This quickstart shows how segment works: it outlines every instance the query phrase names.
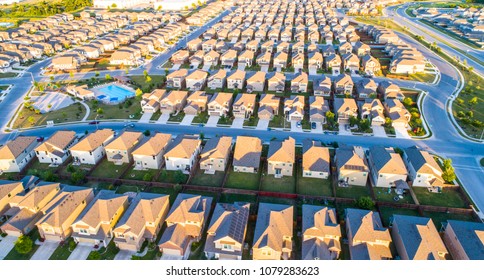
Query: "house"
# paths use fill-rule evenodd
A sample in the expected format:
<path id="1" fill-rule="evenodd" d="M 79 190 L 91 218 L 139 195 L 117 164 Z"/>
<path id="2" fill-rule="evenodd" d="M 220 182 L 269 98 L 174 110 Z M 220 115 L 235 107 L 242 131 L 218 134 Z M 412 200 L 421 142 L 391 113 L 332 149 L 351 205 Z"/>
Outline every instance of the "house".
<path id="1" fill-rule="evenodd" d="M 331 97 L 332 85 L 331 79 L 327 76 L 323 76 L 322 79 L 319 80 L 314 83 L 313 91 L 315 96 L 316 96 Z"/>
<path id="2" fill-rule="evenodd" d="M 303 177 L 313 178 L 328 179 L 330 172 L 330 158 L 329 149 L 326 147 L 322 147 L 321 142 L 318 141 L 304 140 L 303 143 L 302 174 Z"/>
<path id="3" fill-rule="evenodd" d="M 480 260 L 484 259 L 484 242 L 483 238 L 484 230 L 484 224 L 482 223 L 462 221 L 452 220 L 448 220 L 444 228 L 443 235 L 443 240 L 451 255 L 454 260 Z"/>
<path id="4" fill-rule="evenodd" d="M 113 230 L 114 238 L 114 242 L 119 249 L 135 252 L 140 250 L 144 241 L 153 242 L 156 240 L 157 236 L 161 229 L 169 209 L 169 195 L 139 192 L 130 204 L 126 211 Z"/>
<path id="5" fill-rule="evenodd" d="M 259 66 L 264 67 L 269 67 L 270 63 L 271 63 L 272 53 L 268 51 L 264 51 L 266 52 L 262 52 L 257 58 L 256 61 Z"/>
<path id="6" fill-rule="evenodd" d="M 232 137 L 223 136 L 221 137 L 214 137 L 209 139 L 206 143 L 200 155 L 200 169 L 205 171 L 206 174 L 213 174 L 217 171 L 225 172 L 232 149 Z"/>
<path id="7" fill-rule="evenodd" d="M 203 58 L 204 64 L 206 66 L 214 66 L 218 65 L 220 57 L 220 54 L 214 50 L 210 50 L 205 54 Z"/>
<path id="8" fill-rule="evenodd" d="M 256 102 L 256 96 L 257 95 L 244 93 L 245 94 L 238 94 L 233 105 L 232 109 L 232 113 L 235 118 L 242 118 L 246 119 L 250 117 L 253 113 Z"/>
<path id="9" fill-rule="evenodd" d="M 275 55 L 273 63 L 274 68 L 278 69 L 279 71 L 283 68 L 286 68 L 287 66 L 288 56 L 286 52 L 279 52 L 275 54 Z M 281 72 L 277 72 L 275 73 L 279 73 Z"/>
<path id="10" fill-rule="evenodd" d="M 76 143 L 77 139 L 75 131 L 56 131 L 51 137 L 35 148 L 35 152 L 38 159 L 40 163 L 48 163 L 54 165 L 59 165 L 63 163 L 67 160 L 70 155 L 69 149 L 72 145 Z"/>
<path id="11" fill-rule="evenodd" d="M 266 73 L 261 71 L 259 71 L 247 79 L 247 92 L 250 93 L 254 91 L 259 92 L 260 92 L 264 91 L 265 87 L 266 75 Z"/>
<path id="12" fill-rule="evenodd" d="M 164 160 L 163 156 L 171 140 L 171 135 L 169 134 L 157 133 L 140 144 L 132 153 L 132 155 L 135 167 L 133 168 L 136 170 L 157 169 L 161 169 Z"/>
<path id="13" fill-rule="evenodd" d="M 178 50 L 178 51 L 174 53 L 171 57 L 171 62 L 174 64 L 183 64 L 187 62 L 189 58 L 189 52 L 185 50 Z"/>
<path id="14" fill-rule="evenodd" d="M 163 97 L 160 102 L 160 109 L 161 113 L 168 114 L 174 114 L 181 111 L 184 107 L 186 103 L 188 96 L 188 91 L 182 91 L 174 90 L 167 93 L 163 96 Z"/>
<path id="15" fill-rule="evenodd" d="M 205 54 L 203 50 L 198 50 L 200 51 L 196 51 L 189 59 L 191 69 L 192 68 L 198 68 L 199 65 L 203 63 Z"/>
<path id="16" fill-rule="evenodd" d="M 399 256 L 403 260 L 445 260 L 449 254 L 431 218 L 401 215 L 393 215 L 391 236 Z"/>
<path id="17" fill-rule="evenodd" d="M 354 99 L 350 98 L 335 98 L 334 101 L 334 110 L 337 117 L 338 123 L 343 124 L 349 122 L 349 118 L 353 116 L 353 117 L 357 117 L 357 112 L 358 108 L 356 103 Z"/>
<path id="18" fill-rule="evenodd" d="M 183 110 L 186 115 L 196 115 L 206 110 L 208 99 L 208 97 L 204 91 L 194 91 L 187 99 L 187 103 Z"/>
<path id="19" fill-rule="evenodd" d="M 190 249 L 191 243 L 201 240 L 203 229 L 208 218 L 212 202 L 212 198 L 198 195 L 191 194 L 179 193 L 165 220 L 167 227 L 162 236 L 158 245 L 160 250 L 163 254 L 162 258 L 177 259 L 187 259 L 191 250 Z"/>
<path id="20" fill-rule="evenodd" d="M 155 113 L 159 111 L 160 107 L 160 102 L 166 93 L 166 90 L 162 89 L 155 89 L 150 93 L 146 93 L 142 95 L 142 100 L 140 101 L 143 114 L 144 113 Z"/>
<path id="21" fill-rule="evenodd" d="M 408 148 L 404 149 L 403 159 L 409 173 L 409 178 L 412 182 L 412 187 L 423 187 L 444 186 L 445 182 L 442 177 L 442 170 L 432 155 L 430 155 L 426 150 L 420 150 L 417 146 L 413 146 Z"/>
<path id="22" fill-rule="evenodd" d="M 60 191 L 60 183 L 44 183 L 46 184 L 38 185 L 25 194 L 18 193 L 9 200 L 9 209 L 3 213 L 3 217 L 7 220 L 0 226 L 0 231 L 11 236 L 21 236 L 30 233 L 35 227 L 35 225 L 45 213 L 44 208 Z"/>
<path id="23" fill-rule="evenodd" d="M 309 112 L 310 120 L 311 124 L 313 122 L 322 124 L 326 123 L 326 114 L 329 110 L 328 102 L 321 96 L 310 96 L 309 99 Z"/>
<path id="24" fill-rule="evenodd" d="M 70 148 L 70 150 L 74 163 L 95 165 L 104 157 L 105 153 L 105 147 L 114 137 L 114 132 L 110 129 L 101 129 L 103 130 L 98 130 L 90 134 Z"/>
<path id="25" fill-rule="evenodd" d="M 57 56 L 53 58 L 51 63 L 53 70 L 58 71 L 62 71 L 62 70 L 66 71 L 71 70 L 77 70 L 80 66 L 77 59 L 73 56 Z"/>
<path id="26" fill-rule="evenodd" d="M 193 72 L 187 76 L 185 77 L 186 87 L 189 90 L 193 91 L 197 91 L 202 90 L 205 86 L 206 81 L 208 76 L 208 73 L 204 71 L 198 69 Z"/>
<path id="27" fill-rule="evenodd" d="M 237 59 L 237 51 L 231 49 L 229 50 L 228 50 L 221 55 L 221 66 L 228 67 L 232 68 Z"/>
<path id="28" fill-rule="evenodd" d="M 335 209 L 316 205 L 302 204 L 302 243 L 301 247 L 303 260 L 335 260 L 338 258 L 341 251 L 341 245 L 340 240 L 342 235 L 340 226 L 338 223 Z"/>
<path id="29" fill-rule="evenodd" d="M 41 238 L 46 240 L 57 241 L 64 241 L 71 236 L 72 232 L 71 226 L 90 202 L 94 199 L 94 192 L 92 188 L 66 186 L 45 206 L 43 210 L 45 214 L 36 224 Z"/>
<path id="30" fill-rule="evenodd" d="M 229 111 L 232 104 L 232 93 L 218 92 L 217 93 L 213 95 L 208 104 L 208 114 L 211 116 L 222 116 L 226 117 Z"/>
<path id="31" fill-rule="evenodd" d="M 359 80 L 356 85 L 356 90 L 357 98 L 362 99 L 376 97 L 377 86 L 374 80 L 372 79 L 366 78 L 362 78 L 364 79 Z"/>
<path id="32" fill-rule="evenodd" d="M 294 92 L 302 93 L 307 92 L 308 82 L 308 74 L 304 72 L 301 72 L 300 74 L 294 77 L 291 81 L 291 91 Z"/>
<path id="33" fill-rule="evenodd" d="M 280 102 L 280 98 L 276 96 L 273 94 L 262 94 L 259 101 L 258 118 L 264 120 L 272 120 L 274 115 L 278 115 L 279 113 Z"/>
<path id="34" fill-rule="evenodd" d="M 372 56 L 368 54 L 364 55 L 361 60 L 363 69 L 366 73 L 371 73 L 371 74 L 380 72 L 381 71 L 381 67 L 380 63 L 377 59 Z"/>
<path id="35" fill-rule="evenodd" d="M 295 140 L 290 137 L 282 141 L 274 140 L 270 142 L 267 158 L 268 164 L 268 175 L 274 175 L 275 178 L 281 178 L 284 176 L 292 176 L 293 174 L 295 158 Z"/>
<path id="36" fill-rule="evenodd" d="M 186 69 L 179 69 L 167 75 L 166 80 L 167 78 L 166 87 L 167 87 L 180 89 L 185 86 L 185 78 L 188 74 L 188 70 Z"/>
<path id="37" fill-rule="evenodd" d="M 209 77 L 207 83 L 208 88 L 212 89 L 221 89 L 225 86 L 226 80 L 226 70 L 221 70 L 223 69 L 219 70 L 214 74 L 210 76 Z"/>
<path id="38" fill-rule="evenodd" d="M 358 41 L 354 44 L 353 48 L 353 52 L 359 57 L 362 57 L 371 53 L 371 49 L 370 46 L 360 41 Z"/>
<path id="39" fill-rule="evenodd" d="M 351 72 L 355 72 L 355 73 L 359 71 L 360 62 L 358 56 L 350 52 L 342 55 L 341 56 L 341 57 L 343 61 L 344 70 L 347 71 Z"/>
<path id="40" fill-rule="evenodd" d="M 353 48 L 349 42 L 343 42 L 345 43 L 340 44 L 338 48 L 340 55 L 347 54 L 347 53 L 351 53 Z"/>
<path id="41" fill-rule="evenodd" d="M 235 172 L 253 173 L 257 173 L 260 165 L 260 161 L 262 149 L 262 143 L 260 139 L 255 137 L 241 136 L 237 136 L 234 154 L 233 159 L 233 167 Z"/>
<path id="42" fill-rule="evenodd" d="M 387 260 L 393 258 L 390 248 L 390 244 L 392 241 L 389 230 L 383 227 L 381 221 L 379 213 L 366 210 L 347 208 L 345 212 L 346 229 L 349 246 L 350 256 L 352 260 Z"/>
<path id="43" fill-rule="evenodd" d="M 231 75 L 227 78 L 227 88 L 230 89 L 241 89 L 244 87 L 246 72 L 241 70 L 237 70 Z"/>
<path id="44" fill-rule="evenodd" d="M 10 208 L 10 201 L 19 194 L 23 192 L 24 190 L 23 183 L 14 181 L 0 180 L 0 220 L 2 220 L 2 216 L 3 218 L 5 212 Z"/>
<path id="45" fill-rule="evenodd" d="M 291 258 L 293 243 L 292 245 L 293 229 L 293 206 L 279 204 L 259 203 L 258 215 L 257 216 L 256 227 L 254 233 L 252 252 L 253 260 L 287 260 Z"/>
<path id="46" fill-rule="evenodd" d="M 294 71 L 302 70 L 304 67 L 305 57 L 304 59 L 304 54 L 297 52 L 299 53 L 293 53 L 292 60 L 292 67 L 294 67 Z"/>
<path id="47" fill-rule="evenodd" d="M 361 119 L 366 119 L 370 121 L 371 126 L 381 126 L 385 124 L 385 117 L 383 113 L 384 109 L 383 105 L 379 99 L 365 99 L 365 102 L 361 105 L 360 109 L 360 113 Z"/>
<path id="48" fill-rule="evenodd" d="M 358 146 L 341 146 L 336 150 L 335 157 L 335 163 L 337 171 L 338 177 L 338 181 L 339 185 L 346 186 L 350 185 L 359 186 L 366 186 L 369 172 L 370 171 L 367 162 L 365 158 L 365 154 L 363 148 Z"/>
<path id="49" fill-rule="evenodd" d="M 284 92 L 285 88 L 285 86 L 286 78 L 284 74 L 280 72 L 276 72 L 272 77 L 268 79 L 268 91 L 272 91 L 279 92 L 279 93 Z"/>
<path id="50" fill-rule="evenodd" d="M 7 142 L 4 146 L 0 147 L 0 171 L 3 173 L 21 172 L 34 157 L 35 155 L 35 149 L 38 143 L 36 137 L 28 136 L 20 136 L 12 140 Z"/>
<path id="51" fill-rule="evenodd" d="M 331 72 L 333 76 L 338 75 L 340 74 L 342 61 L 340 55 L 332 53 L 325 58 L 325 66 L 327 71 Z"/>
<path id="52" fill-rule="evenodd" d="M 113 191 L 105 190 L 101 190 L 82 212 L 78 218 L 72 225 L 72 236 L 75 242 L 85 245 L 92 245 L 96 246 L 107 247 L 113 236 L 113 228 L 128 207 L 128 195 L 117 194 Z"/>
<path id="53" fill-rule="evenodd" d="M 379 146 L 371 146 L 368 152 L 368 161 L 371 172 L 371 176 L 372 180 L 374 186 L 379 187 L 387 187 L 385 188 L 395 187 L 395 181 L 399 180 L 406 181 L 408 173 L 404 163 L 402 159 L 399 154 L 395 152 L 393 148 L 386 148 Z"/>
<path id="54" fill-rule="evenodd" d="M 345 95 L 351 95 L 353 91 L 353 88 L 354 84 L 352 79 L 350 75 L 346 74 L 341 74 L 336 77 L 333 83 L 334 85 L 334 89 L 336 94 Z"/>
<path id="55" fill-rule="evenodd" d="M 381 82 L 380 82 L 377 88 L 377 92 L 382 96 L 384 97 L 385 101 L 388 99 L 397 99 L 401 101 L 405 98 L 399 86 L 388 81 L 383 81 Z"/>
<path id="56" fill-rule="evenodd" d="M 408 127 L 408 123 L 411 119 L 411 115 L 410 113 L 405 107 L 400 100 L 396 99 L 387 99 L 384 104 L 385 110 L 388 116 L 392 121 L 392 125 L 393 127 L 404 128 Z"/>
<path id="57" fill-rule="evenodd" d="M 308 68 L 311 69 L 321 69 L 323 64 L 323 57 L 321 53 L 319 52 L 312 52 L 308 54 Z"/>
<path id="58" fill-rule="evenodd" d="M 237 58 L 238 65 L 239 69 L 244 69 L 247 67 L 251 67 L 253 64 L 255 54 L 253 50 L 246 50 L 240 54 Z"/>
<path id="59" fill-rule="evenodd" d="M 188 46 L 189 51 L 194 52 L 195 52 L 201 49 L 202 44 L 202 40 L 198 38 L 196 38 L 187 43 L 187 48 Z"/>
<path id="60" fill-rule="evenodd" d="M 207 258 L 211 259 L 213 258 L 221 260 L 241 260 L 244 247 L 245 236 L 246 236 L 248 220 L 250 212 L 250 203 L 240 202 L 235 202 L 231 204 L 227 203 L 217 203 L 209 226 L 207 230 L 207 239 L 205 243 L 204 251 Z"/>
<path id="61" fill-rule="evenodd" d="M 291 97 L 287 98 L 286 99 L 284 103 L 284 112 L 286 116 L 288 121 L 301 121 L 305 118 L 304 117 L 305 97 L 301 95 L 292 95 Z"/>
<path id="62" fill-rule="evenodd" d="M 190 173 L 193 167 L 200 152 L 201 148 L 201 140 L 196 136 L 179 134 L 175 139 L 168 147 L 166 152 L 163 156 L 165 161 L 165 166 L 166 170 L 174 171 L 179 170 L 186 174 Z"/>
<path id="63" fill-rule="evenodd" d="M 215 39 L 211 39 L 209 40 L 208 40 L 202 43 L 202 50 L 206 52 L 209 52 L 215 49 L 216 41 Z"/>
<path id="64" fill-rule="evenodd" d="M 116 165 L 121 165 L 127 163 L 131 163 L 133 160 L 132 152 L 144 137 L 143 133 L 139 132 L 125 131 L 111 142 L 105 146 L 105 149 L 108 161 L 113 163 Z"/>

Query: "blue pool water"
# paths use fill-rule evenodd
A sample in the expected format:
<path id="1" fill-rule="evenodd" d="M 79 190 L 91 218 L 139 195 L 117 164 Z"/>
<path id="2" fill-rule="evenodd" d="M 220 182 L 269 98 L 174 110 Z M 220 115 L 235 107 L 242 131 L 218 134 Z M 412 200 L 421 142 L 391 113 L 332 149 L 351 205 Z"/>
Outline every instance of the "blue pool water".
<path id="1" fill-rule="evenodd" d="M 97 99 L 104 99 L 106 98 L 112 102 L 113 101 L 120 101 L 125 100 L 125 99 L 134 97 L 135 93 L 132 91 L 126 89 L 117 85 L 108 85 L 108 86 L 100 88 L 99 87 L 99 91 L 104 94 L 103 95 L 99 95 Z"/>

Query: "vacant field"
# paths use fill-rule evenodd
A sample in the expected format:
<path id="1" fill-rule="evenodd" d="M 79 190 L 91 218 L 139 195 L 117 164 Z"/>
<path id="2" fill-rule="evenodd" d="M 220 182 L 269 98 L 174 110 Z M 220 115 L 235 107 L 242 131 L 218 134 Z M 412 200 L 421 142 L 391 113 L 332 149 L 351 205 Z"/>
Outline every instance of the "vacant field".
<path id="1" fill-rule="evenodd" d="M 79 121 L 85 116 L 86 112 L 85 108 L 80 104 L 74 104 L 67 107 L 54 111 L 43 114 L 38 114 L 34 111 L 26 108 L 22 108 L 17 118 L 13 124 L 13 128 L 26 128 L 38 126 L 42 125 L 46 125 L 47 121 L 54 121 L 54 123 L 59 123 Z"/>
<path id="2" fill-rule="evenodd" d="M 131 99 L 117 105 L 109 105 L 94 101 L 90 101 L 86 102 L 91 109 L 91 112 L 88 118 L 90 120 L 94 120 L 98 116 L 97 120 L 110 119 L 139 119 L 141 116 L 141 107 L 140 102 L 134 99 Z M 97 111 L 101 108 L 101 112 Z"/>

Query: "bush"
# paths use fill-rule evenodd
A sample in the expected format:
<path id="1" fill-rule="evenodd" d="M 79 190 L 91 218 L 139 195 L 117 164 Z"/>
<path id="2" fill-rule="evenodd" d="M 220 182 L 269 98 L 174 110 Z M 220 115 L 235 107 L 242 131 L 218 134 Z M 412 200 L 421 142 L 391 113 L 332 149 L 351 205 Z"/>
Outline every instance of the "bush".
<path id="1" fill-rule="evenodd" d="M 371 198 L 367 196 L 362 196 L 364 197 L 360 197 L 356 202 L 356 206 L 361 209 L 372 210 L 375 206 L 375 205 Z"/>
<path id="2" fill-rule="evenodd" d="M 83 171 L 79 170 L 71 174 L 71 180 L 70 178 L 71 183 L 76 184 L 78 184 L 84 181 L 85 179 L 85 175 Z"/>
<path id="3" fill-rule="evenodd" d="M 16 251 L 20 254 L 27 254 L 32 251 L 33 247 L 33 242 L 31 238 L 25 235 L 23 235 L 19 237 L 15 243 L 14 247 Z"/>
<path id="4" fill-rule="evenodd" d="M 87 259 L 88 260 L 101 260 L 101 255 L 98 251 L 94 251 L 90 253 Z"/>
<path id="5" fill-rule="evenodd" d="M 71 252 L 77 247 L 77 243 L 72 239 L 70 240 L 68 246 L 69 244 L 69 251 L 71 251 Z"/>
<path id="6" fill-rule="evenodd" d="M 143 177 L 143 181 L 152 181 L 153 177 L 153 175 L 149 173 L 146 173 Z"/>
<path id="7" fill-rule="evenodd" d="M 185 182 L 185 175 L 182 171 L 178 170 L 175 173 L 174 178 L 176 183 L 180 184 Z"/>
<path id="8" fill-rule="evenodd" d="M 69 164 L 66 169 L 67 172 L 72 173 L 76 171 L 76 168 L 71 164 Z"/>
<path id="9" fill-rule="evenodd" d="M 151 134 L 150 130 L 145 130 L 143 134 L 148 137 L 148 136 L 152 135 Z"/>

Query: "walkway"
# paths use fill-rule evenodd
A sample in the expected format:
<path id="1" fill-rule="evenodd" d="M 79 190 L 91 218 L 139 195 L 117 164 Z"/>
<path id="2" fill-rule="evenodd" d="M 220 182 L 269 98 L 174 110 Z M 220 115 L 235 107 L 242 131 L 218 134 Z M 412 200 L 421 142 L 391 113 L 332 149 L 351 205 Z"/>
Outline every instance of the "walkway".
<path id="1" fill-rule="evenodd" d="M 86 113 L 82 120 L 82 121 L 86 121 L 90 114 L 90 108 L 85 102 L 81 101 L 78 102 L 81 104 L 85 107 L 86 111 Z"/>

